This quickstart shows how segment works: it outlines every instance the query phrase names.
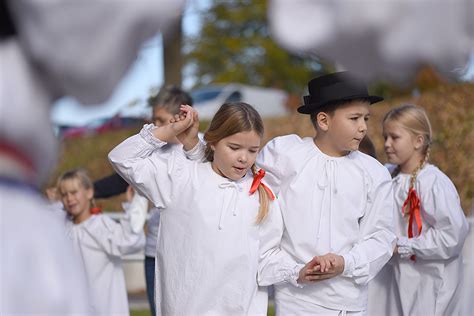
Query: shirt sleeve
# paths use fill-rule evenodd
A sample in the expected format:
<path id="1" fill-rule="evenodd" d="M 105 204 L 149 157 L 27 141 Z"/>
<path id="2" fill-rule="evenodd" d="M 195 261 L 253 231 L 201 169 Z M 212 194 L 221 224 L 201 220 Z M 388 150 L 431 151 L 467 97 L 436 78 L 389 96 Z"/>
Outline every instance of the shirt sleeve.
<path id="1" fill-rule="evenodd" d="M 90 235 L 103 250 L 106 253 L 111 256 L 118 257 L 125 255 L 132 254 L 143 250 L 145 243 L 145 238 L 143 230 L 137 233 L 133 232 L 130 222 L 131 217 L 130 214 L 126 214 L 118 223 L 104 215 L 101 215 L 90 227 L 86 227 L 86 230 Z"/>
<path id="2" fill-rule="evenodd" d="M 197 142 L 196 146 L 188 151 L 183 150 L 186 157 L 191 160 L 200 161 L 204 160 L 205 156 L 205 148 L 206 146 L 203 140 L 199 139 L 198 144 Z"/>
<path id="3" fill-rule="evenodd" d="M 123 208 L 126 212 L 126 213 L 130 215 L 130 222 L 133 233 L 139 233 L 143 228 L 147 218 L 148 210 L 148 200 L 137 192 L 135 192 L 131 201 L 130 202 L 126 202 L 122 204 Z"/>
<path id="4" fill-rule="evenodd" d="M 276 138 L 267 143 L 262 149 L 259 154 L 257 158 L 257 163 L 260 168 L 264 169 L 266 173 L 265 180 L 270 186 L 274 191 L 277 196 L 280 191 L 281 180 L 282 178 L 281 172 L 282 168 L 279 163 L 281 153 L 279 153 L 278 139 Z"/>
<path id="5" fill-rule="evenodd" d="M 299 272 L 305 264 L 299 264 L 294 260 L 284 251 L 280 248 L 280 244 L 284 228 L 283 221 L 279 205 L 277 199 L 271 203 L 271 209 L 267 217 L 260 227 L 260 249 L 258 275 L 257 281 L 260 286 L 266 286 L 281 283 L 288 282 L 298 287 L 303 287 L 296 282 L 299 276 Z"/>
<path id="6" fill-rule="evenodd" d="M 157 208 L 165 208 L 170 204 L 173 199 L 173 185 L 178 184 L 186 173 L 184 170 L 184 160 L 186 159 L 182 153 L 182 149 L 174 150 L 169 154 L 162 154 L 159 149 L 167 143 L 154 137 L 151 131 L 154 127 L 153 123 L 144 126 L 140 133 L 127 139 L 117 146 L 110 152 L 108 157 L 114 169 L 142 195 L 149 199 Z"/>
<path id="7" fill-rule="evenodd" d="M 410 239 L 406 238 L 400 238 L 399 245 L 401 252 L 407 252 L 407 254 L 415 254 L 417 258 L 429 260 L 439 260 L 448 259 L 457 256 L 461 253 L 464 243 L 468 233 L 468 224 L 460 204 L 460 200 L 454 185 L 447 177 L 436 176 L 433 182 L 428 186 L 420 184 L 420 188 L 422 211 L 422 215 L 424 219 L 428 224 L 426 228 L 422 228 L 421 235 Z M 424 186 L 427 191 L 422 191 Z"/>
<path id="8" fill-rule="evenodd" d="M 381 179 L 376 180 L 372 190 L 368 191 L 366 211 L 360 222 L 360 228 L 361 236 L 358 243 L 348 252 L 343 254 L 345 265 L 342 275 L 344 277 L 352 278 L 358 284 L 367 284 L 383 267 L 388 262 L 392 255 L 395 242 L 395 238 L 393 223 L 393 215 L 394 201 L 390 176 L 385 169 L 385 173 Z"/>

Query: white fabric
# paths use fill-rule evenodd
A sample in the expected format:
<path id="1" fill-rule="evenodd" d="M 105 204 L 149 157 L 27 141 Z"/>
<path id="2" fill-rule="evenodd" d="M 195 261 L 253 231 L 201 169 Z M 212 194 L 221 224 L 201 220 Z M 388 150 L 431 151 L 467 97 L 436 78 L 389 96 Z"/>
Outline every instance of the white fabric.
<path id="1" fill-rule="evenodd" d="M 156 257 L 156 252 L 157 238 L 159 229 L 160 219 L 160 209 L 154 207 L 150 208 L 150 215 L 146 224 L 147 230 L 145 250 L 145 256 L 152 257 Z"/>
<path id="2" fill-rule="evenodd" d="M 300 288 L 284 283 L 275 285 L 277 306 L 280 292 L 290 295 L 301 304 L 305 302 L 336 310 L 363 311 L 367 309 L 367 284 L 378 272 L 391 257 L 395 237 L 393 233 L 393 202 L 390 176 L 387 170 L 373 158 L 357 151 L 343 157 L 334 158 L 326 155 L 319 150 L 311 138 L 300 138 L 294 134 L 273 139 L 262 150 L 257 160 L 260 166 L 267 171 L 267 181 L 275 190 L 279 197 L 285 228 L 280 248 L 301 265 L 307 262 L 315 256 L 331 252 L 344 256 L 345 270 L 340 276 Z M 260 285 L 266 285 L 275 281 L 276 261 L 268 271 L 263 270 L 259 278 Z M 290 274 L 286 269 L 282 267 L 281 275 Z"/>
<path id="3" fill-rule="evenodd" d="M 92 315 L 84 269 L 79 256 L 74 252 L 72 243 L 67 236 L 64 215 L 61 217 L 51 209 L 46 201 L 37 193 L 24 187 L 17 187 L 10 184 L 0 183 L 0 316 L 19 315 Z"/>
<path id="4" fill-rule="evenodd" d="M 395 215 L 396 233 L 400 240 L 400 244 L 407 255 L 402 258 L 397 256 L 393 259 L 395 283 L 395 298 L 400 300 L 401 310 L 396 311 L 393 315 L 460 315 L 460 303 L 463 274 L 463 268 L 461 252 L 468 232 L 468 224 L 460 205 L 460 201 L 456 189 L 450 179 L 435 166 L 428 164 L 420 172 L 417 177 L 415 187 L 421 201 L 422 231 L 420 236 L 408 240 L 406 219 L 401 214 L 402 206 L 407 197 L 411 174 L 399 174 L 393 180 L 394 195 L 396 204 Z M 416 254 L 416 263 L 409 259 L 409 254 Z"/>
<path id="5" fill-rule="evenodd" d="M 13 146 L 27 158 L 31 159 L 36 172 L 34 175 L 21 174 L 25 166 L 15 167 L 7 161 L 7 157 L 0 157 L 0 174 L 5 176 L 18 178 L 31 183 L 39 184 L 47 178 L 56 161 L 57 141 L 52 129 L 49 115 L 51 100 L 42 83 L 33 71 L 18 41 L 14 39 L 0 41 L 0 141 L 8 143 Z"/>
<path id="6" fill-rule="evenodd" d="M 259 254 L 268 250 L 259 250 L 261 240 L 270 250 L 276 245 L 270 245 L 270 239 L 279 241 L 282 231 L 282 222 L 277 202 L 272 202 L 268 218 L 260 226 L 255 223 L 259 205 L 258 194 L 248 195 L 253 178 L 250 172 L 239 181 L 232 181 L 220 176 L 213 171 L 210 163 L 187 160 L 181 148 L 176 148 L 169 156 L 153 155 L 164 143 L 154 138 L 150 131 L 152 126 L 148 125 L 137 135 L 130 137 L 111 151 L 109 158 L 117 172 L 158 207 L 162 209 L 158 237 L 156 264 L 160 269 L 156 271 L 156 303 L 158 315 L 267 315 L 267 295 L 266 288 L 259 287 L 256 282 Z"/>
<path id="7" fill-rule="evenodd" d="M 280 303 L 275 306 L 276 315 L 280 315 L 284 316 L 287 315 L 310 316 L 316 315 L 323 316 L 343 316 L 347 315 L 354 316 L 363 316 L 367 315 L 366 311 L 355 311 L 339 310 L 329 309 L 319 305 L 309 302 L 299 300 L 295 300 L 294 297 L 285 293 L 280 291 L 281 292 L 276 293 L 276 300 Z M 383 314 L 378 315 L 383 316 Z"/>
<path id="8" fill-rule="evenodd" d="M 137 192 L 136 191 L 130 202 L 126 202 L 122 203 L 122 207 L 126 210 L 129 215 L 131 228 L 133 233 L 137 234 L 143 231 L 144 225 L 146 221 L 147 217 L 148 209 L 148 200 Z"/>
<path id="9" fill-rule="evenodd" d="M 85 268 L 94 311 L 100 315 L 129 315 L 129 308 L 121 256 L 138 252 L 143 249 L 145 240 L 143 232 L 135 233 L 131 230 L 130 217 L 128 214 L 118 223 L 104 215 L 93 215 L 85 221 L 79 224 L 74 224 L 69 219 L 68 224 L 68 232 L 73 241 L 75 247 L 79 253 Z"/>
<path id="10" fill-rule="evenodd" d="M 104 102 L 109 96 L 136 58 L 136 54 L 142 43 L 170 25 L 179 15 L 185 3 L 185 0 L 126 0 L 116 1 L 102 0 L 86 1 L 64 0 L 9 0 L 8 2 L 24 49 L 31 60 L 33 60 L 43 83 L 47 85 L 51 95 L 58 97 L 70 95 L 87 104 Z"/>

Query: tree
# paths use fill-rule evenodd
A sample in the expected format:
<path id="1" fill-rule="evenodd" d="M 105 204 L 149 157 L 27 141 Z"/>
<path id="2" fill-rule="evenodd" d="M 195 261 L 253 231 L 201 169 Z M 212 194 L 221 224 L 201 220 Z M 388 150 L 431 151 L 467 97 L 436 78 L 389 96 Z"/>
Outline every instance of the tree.
<path id="1" fill-rule="evenodd" d="M 300 94 L 309 79 L 319 74 L 326 73 L 331 65 L 315 58 L 310 59 L 294 55 L 279 47 L 270 35 L 267 19 L 267 1 L 254 0 L 241 0 L 225 1 L 213 0 L 207 11 L 202 13 L 202 27 L 197 36 L 190 38 L 185 49 L 185 59 L 189 70 L 196 80 L 196 86 L 205 85 L 212 83 L 238 82 L 253 85 L 279 88 Z"/>
<path id="2" fill-rule="evenodd" d="M 182 71 L 183 59 L 181 54 L 183 33 L 182 30 L 182 16 L 181 14 L 175 23 L 172 28 L 171 26 L 167 31 L 163 33 L 163 55 L 164 77 L 164 84 L 166 85 L 171 84 L 181 86 L 182 82 Z"/>

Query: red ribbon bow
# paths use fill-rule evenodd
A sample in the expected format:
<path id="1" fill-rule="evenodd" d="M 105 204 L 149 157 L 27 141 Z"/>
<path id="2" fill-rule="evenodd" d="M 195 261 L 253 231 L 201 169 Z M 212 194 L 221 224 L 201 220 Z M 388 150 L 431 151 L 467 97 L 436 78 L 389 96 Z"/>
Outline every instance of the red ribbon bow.
<path id="1" fill-rule="evenodd" d="M 409 216 L 408 233 L 408 238 L 413 238 L 414 236 L 413 232 L 414 228 L 414 221 L 416 222 L 417 230 L 417 235 L 420 236 L 422 229 L 422 224 L 420 206 L 420 200 L 415 189 L 410 187 L 407 198 L 404 203 L 402 207 L 402 211 L 403 215 L 407 214 L 405 210 L 409 202 L 410 204 L 408 211 Z M 414 261 L 416 258 L 414 254 L 410 259 Z"/>
<path id="2" fill-rule="evenodd" d="M 90 213 L 94 215 L 102 213 L 102 208 L 97 206 L 92 207 L 90 209 Z"/>
<path id="3" fill-rule="evenodd" d="M 249 192 L 251 194 L 255 193 L 257 190 L 259 185 L 263 185 L 262 186 L 272 200 L 276 199 L 273 193 L 265 184 L 261 182 L 263 178 L 265 175 L 265 171 L 262 169 L 260 169 L 254 176 L 254 178 L 250 189 Z"/>

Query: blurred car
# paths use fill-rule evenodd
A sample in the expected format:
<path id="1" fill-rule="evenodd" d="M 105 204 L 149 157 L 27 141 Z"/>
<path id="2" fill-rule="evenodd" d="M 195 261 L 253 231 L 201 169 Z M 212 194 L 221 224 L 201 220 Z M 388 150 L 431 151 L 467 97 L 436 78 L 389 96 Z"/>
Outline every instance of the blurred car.
<path id="1" fill-rule="evenodd" d="M 288 95 L 285 91 L 271 88 L 265 88 L 233 83 L 234 84 L 216 85 L 212 85 L 190 91 L 193 99 L 193 106 L 199 114 L 200 119 L 209 120 L 212 118 L 221 105 L 227 102 L 245 102 L 255 107 L 262 117 L 275 117 L 284 116 L 289 113 L 286 103 L 287 103 Z"/>
<path id="2" fill-rule="evenodd" d="M 110 130 L 118 129 L 122 127 L 122 119 L 117 115 L 111 118 L 103 118 L 94 120 L 83 126 L 71 127 L 61 127 L 59 134 L 62 139 L 75 138 L 80 137 L 89 136 L 106 132 Z"/>

